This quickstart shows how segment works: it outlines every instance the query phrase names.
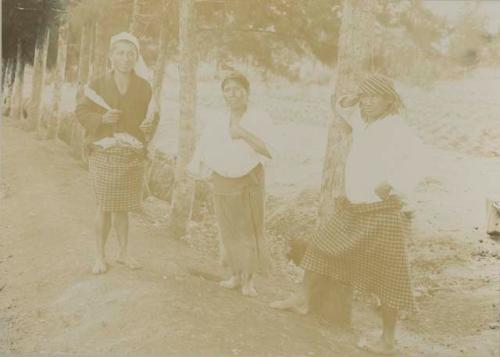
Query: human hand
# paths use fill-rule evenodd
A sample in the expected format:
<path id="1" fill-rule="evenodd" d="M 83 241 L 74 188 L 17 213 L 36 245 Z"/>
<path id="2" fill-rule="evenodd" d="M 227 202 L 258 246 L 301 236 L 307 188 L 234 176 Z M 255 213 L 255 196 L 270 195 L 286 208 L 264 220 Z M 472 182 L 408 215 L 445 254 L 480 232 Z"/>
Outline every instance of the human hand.
<path id="1" fill-rule="evenodd" d="M 404 209 L 403 214 L 407 219 L 412 220 L 414 217 L 414 211 L 412 210 L 405 210 Z"/>
<path id="2" fill-rule="evenodd" d="M 384 182 L 378 185 L 374 190 L 377 195 L 380 199 L 384 200 L 388 198 L 392 190 L 392 186 L 386 182 L 384 180 Z"/>
<path id="3" fill-rule="evenodd" d="M 102 123 L 105 124 L 116 124 L 120 119 L 122 112 L 122 111 L 116 109 L 112 109 L 108 111 L 102 116 Z"/>
<path id="4" fill-rule="evenodd" d="M 343 107 L 351 107 L 357 104 L 358 103 L 360 98 L 359 95 L 346 95 L 342 97 L 340 101 L 340 105 Z"/>

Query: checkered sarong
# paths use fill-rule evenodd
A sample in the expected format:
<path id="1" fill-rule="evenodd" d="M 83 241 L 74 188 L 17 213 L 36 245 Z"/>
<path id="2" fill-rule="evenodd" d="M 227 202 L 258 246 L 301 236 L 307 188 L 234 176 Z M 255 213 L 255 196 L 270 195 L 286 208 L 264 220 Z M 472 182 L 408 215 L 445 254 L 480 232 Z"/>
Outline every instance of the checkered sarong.
<path id="1" fill-rule="evenodd" d="M 130 211 L 139 210 L 142 206 L 144 166 L 144 154 L 125 148 L 110 148 L 105 151 L 92 148 L 89 157 L 89 170 L 93 186 L 98 207 L 103 211 Z"/>
<path id="2" fill-rule="evenodd" d="M 414 302 L 405 242 L 409 232 L 409 221 L 401 212 L 401 204 L 396 198 L 392 197 L 385 201 L 367 204 L 353 204 L 343 198 L 337 200 L 334 214 L 328 222 L 319 228 L 308 247 L 302 263 L 303 268 L 331 278 L 346 284 L 351 284 L 357 288 L 363 293 L 376 295 L 385 306 L 400 310 L 414 310 Z"/>

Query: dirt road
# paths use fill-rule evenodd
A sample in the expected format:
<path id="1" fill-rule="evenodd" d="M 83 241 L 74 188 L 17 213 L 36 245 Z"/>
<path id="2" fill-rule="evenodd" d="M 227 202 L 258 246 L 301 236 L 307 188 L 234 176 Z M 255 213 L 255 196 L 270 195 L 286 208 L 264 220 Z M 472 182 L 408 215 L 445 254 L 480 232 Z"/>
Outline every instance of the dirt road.
<path id="1" fill-rule="evenodd" d="M 2 177 L 7 189 L 0 210 L 0 352 L 129 353 L 173 355 L 324 356 L 366 356 L 351 345 L 357 333 L 378 326 L 374 311 L 360 304 L 356 307 L 353 336 L 325 326 L 317 318 L 273 311 L 267 306 L 270 301 L 297 287 L 278 275 L 257 280 L 260 294 L 256 299 L 245 298 L 235 292 L 221 290 L 214 281 L 203 279 L 192 271 L 203 271 L 217 279 L 222 273 L 212 256 L 205 256 L 181 242 L 170 239 L 161 217 L 164 207 L 159 201 L 148 201 L 146 210 L 150 215 L 133 215 L 131 223 L 131 251 L 144 266 L 143 270 L 131 271 L 114 264 L 116 241 L 112 235 L 108 250 L 111 271 L 101 276 L 91 275 L 94 204 L 87 173 L 79 162 L 69 156 L 63 144 L 38 140 L 7 122 L 2 129 Z M 435 199 L 434 206 L 423 205 L 419 232 L 412 245 L 416 276 L 421 288 L 417 290 L 420 314 L 404 322 L 399 336 L 401 356 L 498 356 L 498 322 L 499 304 L 498 244 L 471 228 L 449 228 L 439 231 L 426 218 L 443 209 Z M 427 182 L 427 190 L 419 196 L 427 203 L 426 195 L 454 195 L 442 182 Z M 452 166 L 442 171 L 453 177 Z"/>

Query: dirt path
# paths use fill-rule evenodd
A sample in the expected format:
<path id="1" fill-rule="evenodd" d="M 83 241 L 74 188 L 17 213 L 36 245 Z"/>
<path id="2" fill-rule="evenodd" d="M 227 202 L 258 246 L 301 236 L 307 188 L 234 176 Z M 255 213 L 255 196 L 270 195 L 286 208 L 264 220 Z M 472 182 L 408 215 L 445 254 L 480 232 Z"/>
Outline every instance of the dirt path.
<path id="1" fill-rule="evenodd" d="M 3 173 L 8 187 L 8 195 L 1 203 L 1 284 L 7 284 L 0 294 L 0 307 L 3 331 L 0 347 L 1 352 L 40 352 L 123 353 L 127 352 L 184 354 L 196 352 L 203 354 L 212 353 L 264 355 L 270 354 L 297 355 L 326 355 L 343 348 L 332 346 L 329 332 L 312 319 L 277 313 L 266 306 L 276 296 L 271 285 L 261 285 L 261 296 L 256 299 L 245 299 L 236 293 L 220 290 L 215 283 L 189 274 L 189 267 L 220 274 L 213 264 L 180 242 L 169 240 L 163 226 L 150 224 L 145 217 L 135 216 L 131 224 L 131 249 L 146 268 L 139 271 L 128 271 L 114 264 L 110 253 L 111 269 L 105 276 L 93 276 L 90 272 L 93 248 L 92 222 L 94 213 L 94 204 L 87 174 L 61 144 L 38 141 L 22 130 L 5 125 L 2 132 Z M 116 252 L 115 240 L 112 235 L 108 253 Z"/>
<path id="2" fill-rule="evenodd" d="M 61 143 L 38 141 L 30 134 L 8 124 L 2 128 L 2 176 L 9 189 L 0 206 L 0 290 L 0 331 L 0 352 L 120 353 L 275 356 L 366 356 L 351 346 L 353 336 L 322 325 L 316 318 L 277 312 L 267 307 L 268 302 L 296 287 L 277 276 L 258 280 L 260 295 L 255 299 L 242 298 L 238 293 L 221 290 L 214 281 L 202 279 L 191 271 L 199 269 L 216 277 L 223 275 L 211 257 L 206 257 L 181 242 L 170 239 L 162 221 L 154 217 L 162 207 L 159 202 L 149 202 L 147 209 L 151 216 L 134 215 L 131 224 L 131 250 L 145 267 L 138 271 L 128 271 L 112 262 L 117 243 L 112 235 L 108 250 L 111 269 L 105 276 L 93 276 L 90 271 L 92 261 L 94 204 L 87 173 Z M 498 261 L 493 254 L 498 250 L 494 242 L 488 242 L 486 253 L 472 256 L 480 246 L 477 233 L 472 232 L 474 243 L 455 240 L 448 230 L 430 237 L 422 233 L 414 244 L 417 276 L 429 278 L 436 288 L 427 283 L 419 298 L 421 314 L 417 317 L 404 322 L 400 337 L 402 355 L 479 356 L 496 356 L 498 332 L 495 327 L 498 311 L 498 278 L 495 274 Z M 377 326 L 375 314 L 361 305 L 356 311 L 354 324 L 358 330 Z M 434 192 L 442 187 L 437 183 Z"/>

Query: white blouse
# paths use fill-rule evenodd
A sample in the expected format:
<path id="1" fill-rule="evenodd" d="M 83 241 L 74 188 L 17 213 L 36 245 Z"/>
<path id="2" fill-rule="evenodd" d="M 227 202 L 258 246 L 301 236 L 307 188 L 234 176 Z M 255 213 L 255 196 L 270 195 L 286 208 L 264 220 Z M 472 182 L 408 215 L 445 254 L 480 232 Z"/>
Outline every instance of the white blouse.
<path id="1" fill-rule="evenodd" d="M 269 159 L 259 154 L 245 141 L 241 139 L 232 139 L 230 133 L 230 115 L 228 111 L 208 118 L 204 118 L 205 125 L 191 162 L 188 167 L 188 172 L 196 178 L 201 179 L 209 177 L 213 171 L 224 177 L 234 178 L 243 176 L 247 174 L 260 163 L 266 162 Z M 268 114 L 262 111 L 250 107 L 241 119 L 240 125 L 263 141 L 272 155 L 273 152 L 270 137 L 273 131 L 272 121 Z"/>
<path id="2" fill-rule="evenodd" d="M 413 201 L 413 192 L 418 182 L 424 178 L 428 170 L 429 151 L 418 137 L 399 115 L 392 115 L 368 124 L 362 118 L 358 107 L 344 108 L 339 105 L 342 98 L 337 103 L 337 111 L 352 128 L 353 141 L 352 146 L 347 158 L 345 174 L 346 192 L 347 198 L 353 203 L 369 203 L 381 201 L 375 192 L 375 188 L 385 181 L 392 186 L 395 193 L 403 197 L 407 204 Z"/>

